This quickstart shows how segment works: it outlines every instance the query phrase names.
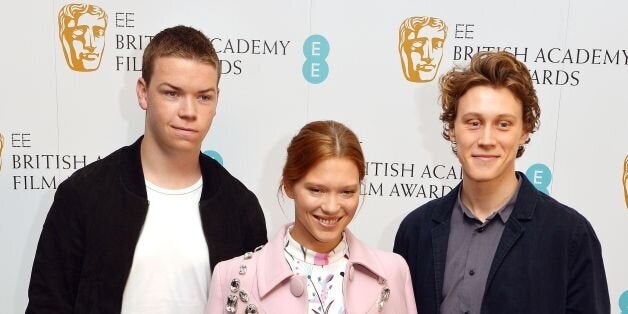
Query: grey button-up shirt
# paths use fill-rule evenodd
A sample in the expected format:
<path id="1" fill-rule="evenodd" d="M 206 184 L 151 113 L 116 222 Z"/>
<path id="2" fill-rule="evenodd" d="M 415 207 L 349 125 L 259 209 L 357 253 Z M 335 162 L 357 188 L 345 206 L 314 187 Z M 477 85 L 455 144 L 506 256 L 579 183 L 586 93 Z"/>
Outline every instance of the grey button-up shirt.
<path id="1" fill-rule="evenodd" d="M 460 313 L 469 314 L 479 314 L 482 303 L 487 280 L 493 258 L 505 226 L 513 210 L 521 183 L 521 179 L 510 200 L 501 208 L 493 212 L 484 223 L 477 219 L 470 210 L 463 205 L 459 195 L 452 213 L 442 294 L 441 313 L 446 314 Z"/>

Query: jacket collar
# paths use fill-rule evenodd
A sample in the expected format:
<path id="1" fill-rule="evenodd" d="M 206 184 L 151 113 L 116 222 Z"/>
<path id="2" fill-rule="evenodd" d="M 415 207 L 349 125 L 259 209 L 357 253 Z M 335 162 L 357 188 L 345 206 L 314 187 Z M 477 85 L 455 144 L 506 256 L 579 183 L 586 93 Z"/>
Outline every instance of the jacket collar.
<path id="1" fill-rule="evenodd" d="M 131 145 L 122 148 L 121 169 L 121 180 L 125 189 L 142 198 L 147 200 L 147 195 L 141 159 L 141 144 L 143 137 L 142 135 Z M 218 183 L 223 181 L 218 176 L 224 172 L 216 171 L 216 167 L 221 167 L 215 160 L 199 152 L 199 161 L 203 179 L 203 185 L 201 197 L 201 201 L 208 200 L 221 191 L 221 185 Z"/>
<path id="2" fill-rule="evenodd" d="M 376 254 L 374 250 L 370 248 L 357 238 L 352 233 L 349 229 L 345 229 L 345 234 L 349 249 L 349 264 L 357 264 L 362 266 L 378 277 L 387 280 L 390 278 L 389 273 L 381 262 L 380 258 Z"/>
<path id="3" fill-rule="evenodd" d="M 284 239 L 287 231 L 292 224 L 287 224 L 281 229 L 271 241 L 267 243 L 259 253 L 259 257 L 257 265 L 258 287 L 259 296 L 262 298 L 276 287 L 286 280 L 293 276 L 293 272 L 286 261 L 283 252 Z M 388 273 L 377 257 L 371 249 L 358 239 L 346 228 L 345 235 L 347 242 L 349 254 L 349 265 L 354 264 L 359 264 L 378 277 L 385 279 L 389 278 Z"/>
<path id="4" fill-rule="evenodd" d="M 130 192 L 139 196 L 144 199 L 147 199 L 147 195 L 141 160 L 141 156 L 140 149 L 143 136 L 140 136 L 132 145 L 122 148 L 121 167 L 120 177 L 124 188 Z"/>
<path id="5" fill-rule="evenodd" d="M 531 220 L 533 217 L 540 194 L 540 193 L 522 172 L 516 172 L 521 179 L 521 185 L 513 211 L 510 217 L 514 217 L 520 220 Z"/>
<path id="6" fill-rule="evenodd" d="M 435 209 L 432 214 L 432 220 L 440 224 L 449 222 L 456 200 L 462 185 L 461 181 L 455 188 L 446 195 L 444 197 L 434 200 L 434 207 Z"/>

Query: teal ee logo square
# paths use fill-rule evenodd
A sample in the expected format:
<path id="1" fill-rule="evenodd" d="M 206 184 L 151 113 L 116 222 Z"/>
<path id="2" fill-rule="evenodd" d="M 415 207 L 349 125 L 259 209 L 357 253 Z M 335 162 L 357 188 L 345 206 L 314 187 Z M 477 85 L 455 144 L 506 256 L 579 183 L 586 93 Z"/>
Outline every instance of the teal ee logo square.
<path id="1" fill-rule="evenodd" d="M 627 290 L 623 292 L 619 298 L 619 302 L 620 314 L 628 314 L 628 290 Z"/>
<path id="2" fill-rule="evenodd" d="M 329 71 L 329 66 L 326 60 L 330 50 L 329 42 L 321 35 L 310 35 L 305 41 L 303 47 L 303 52 L 306 59 L 303 65 L 302 70 L 304 78 L 310 83 L 314 84 L 318 84 L 324 81 L 328 77 Z"/>
<path id="3" fill-rule="evenodd" d="M 221 155 L 217 152 L 213 150 L 207 150 L 202 153 L 212 158 L 217 161 L 220 165 L 223 165 L 223 159 Z"/>
<path id="4" fill-rule="evenodd" d="M 544 164 L 538 163 L 529 167 L 525 174 L 529 181 L 540 191 L 548 195 L 550 194 L 548 188 L 552 180 L 552 175 L 551 170 Z"/>

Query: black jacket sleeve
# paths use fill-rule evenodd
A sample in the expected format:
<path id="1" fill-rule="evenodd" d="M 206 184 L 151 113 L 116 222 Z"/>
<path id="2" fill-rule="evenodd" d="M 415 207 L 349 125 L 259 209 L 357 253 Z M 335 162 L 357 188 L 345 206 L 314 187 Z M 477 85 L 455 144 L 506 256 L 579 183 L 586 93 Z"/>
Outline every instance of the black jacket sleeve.
<path id="1" fill-rule="evenodd" d="M 54 197 L 54 201 L 47 215 L 39 240 L 33 265 L 28 293 L 29 301 L 25 313 L 74 313 L 74 304 L 77 294 L 83 259 L 84 245 L 83 240 L 84 226 L 83 218 L 79 211 L 80 205 L 72 196 L 77 194 L 72 192 L 72 184 L 66 181 L 60 185 Z"/>

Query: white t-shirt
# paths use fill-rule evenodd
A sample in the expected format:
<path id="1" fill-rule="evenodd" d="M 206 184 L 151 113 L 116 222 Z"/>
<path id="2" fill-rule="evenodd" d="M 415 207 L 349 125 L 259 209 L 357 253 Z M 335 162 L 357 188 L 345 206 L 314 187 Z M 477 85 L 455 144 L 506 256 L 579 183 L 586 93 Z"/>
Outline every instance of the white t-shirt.
<path id="1" fill-rule="evenodd" d="M 200 219 L 199 204 L 202 188 L 202 177 L 193 185 L 183 189 L 172 190 L 161 188 L 147 181 L 146 182 L 149 205 L 147 216 L 135 250 L 131 271 L 124 290 L 121 314 L 186 314 L 203 313 L 207 302 L 210 277 L 209 254 Z"/>

